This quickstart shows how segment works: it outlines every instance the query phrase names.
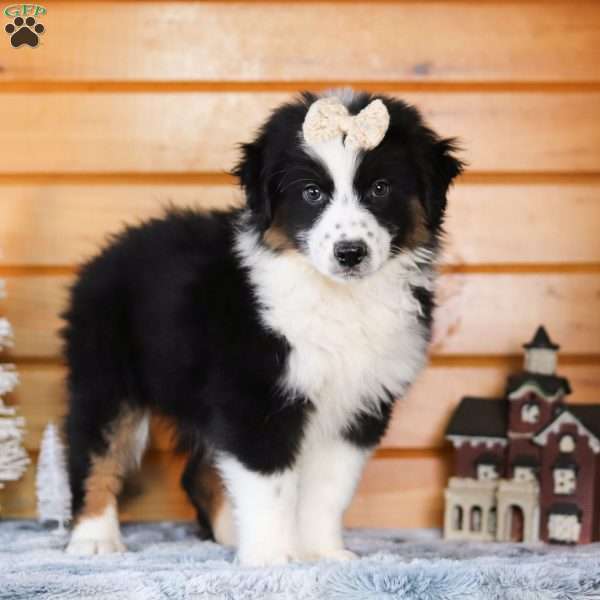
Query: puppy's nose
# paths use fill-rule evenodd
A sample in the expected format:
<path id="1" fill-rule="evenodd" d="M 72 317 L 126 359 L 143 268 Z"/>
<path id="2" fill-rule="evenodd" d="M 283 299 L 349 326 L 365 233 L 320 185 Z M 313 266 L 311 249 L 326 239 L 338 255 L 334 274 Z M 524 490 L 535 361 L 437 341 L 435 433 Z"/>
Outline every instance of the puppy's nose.
<path id="1" fill-rule="evenodd" d="M 335 243 L 334 248 L 334 255 L 340 265 L 346 267 L 353 267 L 359 264 L 366 256 L 368 251 L 366 243 L 360 240 L 354 240 L 348 241 L 344 240 Z"/>

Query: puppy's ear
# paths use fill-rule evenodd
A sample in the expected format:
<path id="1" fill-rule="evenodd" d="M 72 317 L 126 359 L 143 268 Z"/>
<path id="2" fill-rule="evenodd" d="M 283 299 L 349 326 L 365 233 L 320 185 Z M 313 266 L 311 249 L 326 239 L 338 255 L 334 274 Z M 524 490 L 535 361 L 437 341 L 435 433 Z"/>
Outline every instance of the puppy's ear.
<path id="1" fill-rule="evenodd" d="M 242 187 L 245 193 L 248 206 L 252 212 L 260 229 L 266 229 L 272 220 L 272 207 L 265 178 L 264 159 L 264 143 L 260 137 L 256 141 L 241 145 L 242 158 L 234 169 L 232 173 L 239 178 Z"/>
<path id="2" fill-rule="evenodd" d="M 439 139 L 434 142 L 430 155 L 426 188 L 426 211 L 430 226 L 437 227 L 442 223 L 446 206 L 446 198 L 448 189 L 454 178 L 463 172 L 464 163 L 453 155 L 458 151 L 458 145 L 455 139 Z"/>

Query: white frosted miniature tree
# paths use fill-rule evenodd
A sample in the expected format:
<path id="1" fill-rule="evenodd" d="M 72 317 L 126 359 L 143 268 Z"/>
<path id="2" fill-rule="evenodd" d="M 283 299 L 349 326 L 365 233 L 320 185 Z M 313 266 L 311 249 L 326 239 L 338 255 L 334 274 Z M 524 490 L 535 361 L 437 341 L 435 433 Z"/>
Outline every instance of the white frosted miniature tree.
<path id="1" fill-rule="evenodd" d="M 4 482 L 15 481 L 19 479 L 25 471 L 30 461 L 28 456 L 23 446 L 24 427 L 25 423 L 23 417 L 18 417 L 16 407 L 7 406 L 2 397 L 13 391 L 19 381 L 18 375 L 14 366 L 9 364 L 0 364 L 0 488 L 4 487 Z M 13 334 L 11 324 L 5 319 L 0 317 L 0 351 L 13 345 Z M 4 284 L 0 281 L 0 298 L 4 297 Z"/>
<path id="2" fill-rule="evenodd" d="M 38 512 L 40 521 L 58 521 L 57 534 L 65 531 L 64 524 L 71 520 L 71 495 L 66 467 L 65 450 L 56 426 L 49 422 L 43 434 L 37 467 L 36 486 L 37 492 Z"/>

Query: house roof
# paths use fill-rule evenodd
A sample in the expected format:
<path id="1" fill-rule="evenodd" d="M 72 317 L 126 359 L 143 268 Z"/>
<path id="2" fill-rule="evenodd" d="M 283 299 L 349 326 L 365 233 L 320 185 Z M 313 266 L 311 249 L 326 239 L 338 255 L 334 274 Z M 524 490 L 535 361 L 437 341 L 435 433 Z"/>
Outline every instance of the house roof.
<path id="1" fill-rule="evenodd" d="M 600 440 L 600 405 L 569 405 L 566 409 L 570 412 L 592 433 Z"/>
<path id="2" fill-rule="evenodd" d="M 534 441 L 541 445 L 546 445 L 548 434 L 553 431 L 556 432 L 558 427 L 564 423 L 572 423 L 577 426 L 579 435 L 590 435 L 590 444 L 595 453 L 600 452 L 600 405 L 571 405 L 565 407 L 543 428 L 534 436 Z"/>
<path id="3" fill-rule="evenodd" d="M 471 397 L 464 397 L 455 411 L 449 423 L 445 433 L 446 436 L 461 436 L 506 438 L 508 411 L 508 404 L 505 399 L 498 399 Z"/>
<path id="4" fill-rule="evenodd" d="M 522 346 L 526 349 L 531 349 L 533 348 L 559 350 L 560 346 L 551 341 L 547 332 L 545 328 L 541 324 L 536 331 L 531 341 Z"/>
<path id="5" fill-rule="evenodd" d="M 568 379 L 555 375 L 547 375 L 523 371 L 523 372 L 509 376 L 507 380 L 507 388 L 506 393 L 509 395 L 527 383 L 531 383 L 537 386 L 548 396 L 553 396 L 562 388 L 565 394 L 571 394 L 571 388 Z"/>

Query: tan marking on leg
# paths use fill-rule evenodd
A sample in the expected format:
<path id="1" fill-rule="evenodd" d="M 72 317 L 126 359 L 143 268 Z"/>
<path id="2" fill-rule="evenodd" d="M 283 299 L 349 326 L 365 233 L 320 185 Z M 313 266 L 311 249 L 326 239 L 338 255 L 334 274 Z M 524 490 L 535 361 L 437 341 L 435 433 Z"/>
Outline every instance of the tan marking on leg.
<path id="1" fill-rule="evenodd" d="M 199 473 L 200 481 L 199 483 L 202 490 L 203 502 L 212 525 L 218 512 L 220 511 L 225 499 L 225 488 L 221 477 L 217 469 L 211 464 L 204 464 L 201 468 Z"/>
<path id="2" fill-rule="evenodd" d="M 237 542 L 231 504 L 226 492 L 222 478 L 218 470 L 211 464 L 206 464 L 201 467 L 199 474 L 199 487 L 202 491 L 202 503 L 207 513 L 215 539 L 219 543 L 225 545 L 236 545 Z"/>
<path id="3" fill-rule="evenodd" d="M 117 505 L 117 497 L 122 489 L 124 476 L 138 463 L 140 448 L 139 429 L 144 426 L 143 421 L 146 417 L 145 413 L 140 410 L 127 410 L 120 415 L 107 434 L 108 446 L 107 451 L 101 456 L 92 456 L 90 470 L 85 482 L 85 498 L 83 507 L 77 518 L 88 518 L 103 514 L 109 505 Z"/>
<path id="4" fill-rule="evenodd" d="M 214 537 L 217 542 L 223 545 L 230 546 L 237 546 L 237 534 L 231 501 L 227 495 L 224 495 L 223 500 L 211 519 Z"/>

